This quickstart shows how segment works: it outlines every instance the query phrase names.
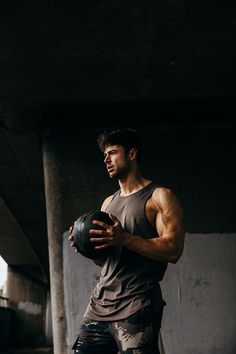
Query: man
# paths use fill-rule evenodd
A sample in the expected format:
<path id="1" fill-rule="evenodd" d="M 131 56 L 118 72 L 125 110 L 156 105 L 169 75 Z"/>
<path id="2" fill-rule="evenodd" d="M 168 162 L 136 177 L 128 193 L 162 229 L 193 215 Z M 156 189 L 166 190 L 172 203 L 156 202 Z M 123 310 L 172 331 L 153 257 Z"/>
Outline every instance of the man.
<path id="1" fill-rule="evenodd" d="M 111 353 L 134 354 L 159 354 L 158 343 L 158 337 L 161 325 L 164 304 L 159 283 L 163 278 L 168 262 L 176 263 L 182 254 L 184 243 L 184 231 L 183 212 L 179 200 L 169 188 L 159 186 L 141 174 L 139 164 L 142 151 L 142 144 L 138 133 L 131 129 L 122 129 L 102 134 L 98 137 L 98 144 L 104 155 L 104 162 L 110 178 L 117 178 L 120 189 L 114 194 L 105 199 L 101 209 L 109 214 L 113 222 L 112 226 L 96 220 L 92 223 L 102 226 L 104 230 L 91 229 L 90 234 L 95 234 L 100 238 L 91 238 L 91 242 L 100 242 L 95 248 L 98 250 L 113 246 L 115 251 L 105 259 L 94 262 L 102 267 L 101 277 L 91 296 L 78 337 L 73 347 L 76 353 L 84 354 L 103 353 Z M 73 245 L 73 238 L 70 234 L 70 239 Z"/>

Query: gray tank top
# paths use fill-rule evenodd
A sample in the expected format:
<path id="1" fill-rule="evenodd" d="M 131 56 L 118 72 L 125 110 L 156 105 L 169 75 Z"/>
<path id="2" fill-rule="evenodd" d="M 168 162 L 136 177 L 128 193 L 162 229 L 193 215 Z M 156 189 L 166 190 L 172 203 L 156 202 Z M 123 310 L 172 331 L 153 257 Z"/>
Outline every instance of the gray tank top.
<path id="1" fill-rule="evenodd" d="M 85 317 L 94 320 L 102 320 L 111 321 L 120 320 L 134 313 L 141 308 L 151 303 L 162 306 L 164 304 L 159 283 L 162 279 L 167 267 L 167 262 L 161 262 L 153 261 L 122 246 L 123 247 L 116 247 L 114 252 L 106 260 L 102 269 L 100 279 L 91 296 L 90 302 L 85 313 Z M 105 210 L 118 218 L 124 228 L 127 232 L 147 238 L 151 238 L 158 237 L 156 229 L 148 222 L 145 213 L 145 206 L 147 201 L 158 186 L 153 183 L 151 183 L 140 190 L 128 196 L 120 197 L 120 189 L 114 194 L 112 200 Z"/>

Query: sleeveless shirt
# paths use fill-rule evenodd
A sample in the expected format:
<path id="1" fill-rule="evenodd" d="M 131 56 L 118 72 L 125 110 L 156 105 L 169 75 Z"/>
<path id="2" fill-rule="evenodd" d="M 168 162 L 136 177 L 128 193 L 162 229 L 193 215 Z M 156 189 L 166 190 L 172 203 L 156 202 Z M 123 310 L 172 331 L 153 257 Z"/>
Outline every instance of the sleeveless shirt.
<path id="1" fill-rule="evenodd" d="M 161 289 L 159 283 L 163 277 L 167 267 L 167 262 L 154 261 L 147 258 L 122 246 L 117 246 L 110 256 L 107 257 L 103 265 L 100 278 L 91 296 L 89 304 L 85 313 L 84 317 L 94 320 L 107 321 L 114 321 L 123 319 L 131 315 L 141 308 L 152 303 L 158 306 L 163 306 L 165 303 L 162 299 Z M 146 202 L 151 196 L 153 192 L 159 186 L 152 182 L 140 190 L 127 196 L 120 196 L 120 189 L 115 193 L 110 203 L 107 207 L 105 211 L 116 216 L 121 223 L 124 230 L 134 235 L 138 235 L 144 238 L 151 238 L 158 237 L 156 229 L 149 223 L 145 213 Z"/>

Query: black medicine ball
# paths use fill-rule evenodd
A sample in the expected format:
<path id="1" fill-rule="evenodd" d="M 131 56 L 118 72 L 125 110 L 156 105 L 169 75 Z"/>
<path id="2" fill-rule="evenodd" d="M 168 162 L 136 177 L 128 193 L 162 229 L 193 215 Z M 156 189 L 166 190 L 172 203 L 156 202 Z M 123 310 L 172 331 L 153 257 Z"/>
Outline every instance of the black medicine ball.
<path id="1" fill-rule="evenodd" d="M 74 223 L 73 228 L 72 235 L 74 239 L 76 249 L 84 256 L 91 259 L 95 259 L 107 257 L 112 252 L 114 247 L 108 247 L 102 250 L 96 250 L 95 247 L 97 245 L 101 245 L 101 243 L 94 243 L 90 242 L 90 238 L 104 237 L 104 236 L 92 234 L 89 234 L 89 230 L 92 229 L 100 230 L 104 230 L 103 228 L 95 224 L 91 221 L 96 220 L 101 221 L 107 223 L 105 224 L 113 225 L 113 221 L 110 218 L 108 213 L 98 210 L 94 210 L 96 211 L 91 211 L 84 214 L 77 219 Z"/>

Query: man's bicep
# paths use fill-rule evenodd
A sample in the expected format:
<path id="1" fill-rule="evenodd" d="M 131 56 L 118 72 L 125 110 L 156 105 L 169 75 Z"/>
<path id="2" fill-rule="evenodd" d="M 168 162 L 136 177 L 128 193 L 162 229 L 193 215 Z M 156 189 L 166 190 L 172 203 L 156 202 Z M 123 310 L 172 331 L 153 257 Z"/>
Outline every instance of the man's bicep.
<path id="1" fill-rule="evenodd" d="M 169 244 L 171 249 L 172 249 L 174 262 L 178 260 L 182 253 L 184 246 L 184 239 L 185 235 L 184 226 L 184 220 L 183 209 L 181 204 L 179 200 L 172 191 L 166 189 L 160 192 L 159 199 L 159 204 L 160 212 L 159 217 L 163 226 L 162 232 L 161 236 L 165 237 Z"/>
<path id="2" fill-rule="evenodd" d="M 161 234 L 166 236 L 170 238 L 177 238 L 181 239 L 184 235 L 184 218 L 183 209 L 181 204 L 179 200 L 176 196 L 171 190 L 166 188 L 161 188 L 156 196 L 156 200 L 158 205 L 158 211 L 156 223 L 157 229 L 161 230 Z"/>
<path id="3" fill-rule="evenodd" d="M 176 225 L 176 224 L 180 226 L 183 224 L 183 209 L 181 204 L 179 200 L 175 194 L 169 189 L 163 187 L 161 191 L 159 191 L 158 200 L 159 209 L 162 217 L 162 220 L 165 226 L 172 225 Z"/>

